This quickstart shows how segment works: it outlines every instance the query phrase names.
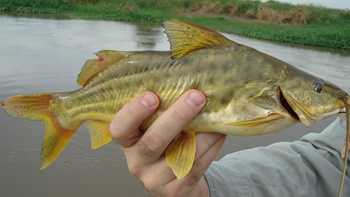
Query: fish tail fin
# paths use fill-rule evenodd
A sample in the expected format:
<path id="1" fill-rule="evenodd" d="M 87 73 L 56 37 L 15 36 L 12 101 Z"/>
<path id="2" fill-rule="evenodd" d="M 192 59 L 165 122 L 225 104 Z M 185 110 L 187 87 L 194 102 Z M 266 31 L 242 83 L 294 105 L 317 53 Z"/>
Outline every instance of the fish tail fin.
<path id="1" fill-rule="evenodd" d="M 22 95 L 11 97 L 5 100 L 1 103 L 5 112 L 14 117 L 40 121 L 44 122 L 45 126 L 44 138 L 43 141 L 41 155 L 41 169 L 45 168 L 52 163 L 68 143 L 80 124 L 72 128 L 67 128 L 63 127 L 59 121 L 57 116 L 52 108 L 51 103 L 58 95 L 56 92 L 51 94 L 40 94 Z"/>

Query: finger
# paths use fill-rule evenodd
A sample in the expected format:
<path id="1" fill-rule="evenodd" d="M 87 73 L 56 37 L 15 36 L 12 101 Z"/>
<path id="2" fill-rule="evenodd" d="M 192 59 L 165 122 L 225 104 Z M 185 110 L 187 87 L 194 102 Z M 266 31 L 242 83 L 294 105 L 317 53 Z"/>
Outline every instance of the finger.
<path id="1" fill-rule="evenodd" d="M 226 136 L 225 134 L 210 132 L 204 132 L 200 133 L 197 133 L 196 136 L 196 152 L 195 161 L 197 160 L 205 154 L 207 154 L 207 151 L 219 140 L 224 136 Z"/>
<path id="2" fill-rule="evenodd" d="M 171 169 L 168 165 L 166 160 L 165 159 L 165 155 L 162 155 L 159 160 L 155 161 L 152 165 L 145 165 L 140 168 L 143 168 L 143 173 L 140 173 L 138 177 L 147 189 L 149 191 L 152 193 L 153 190 L 159 190 L 159 187 L 162 187 L 168 183 L 173 181 L 177 179 Z"/>
<path id="3" fill-rule="evenodd" d="M 145 92 L 129 102 L 129 103 L 125 104 L 123 108 L 116 114 L 112 121 L 110 125 L 110 134 L 114 139 L 121 147 L 126 148 L 131 146 L 140 138 L 141 134 L 139 128 L 143 121 L 151 115 L 156 110 L 159 105 L 159 100 L 157 96 L 153 93 L 149 92 Z"/>
<path id="4" fill-rule="evenodd" d="M 190 172 L 182 179 L 177 179 L 168 166 L 157 165 L 156 170 L 157 173 L 150 173 L 145 175 L 146 176 L 145 187 L 150 191 L 155 191 L 159 192 L 159 187 L 161 184 L 163 188 L 169 187 L 163 190 L 168 192 L 175 189 L 177 192 L 182 192 L 186 193 L 193 189 L 192 185 L 193 186 L 199 183 L 200 179 L 202 179 L 205 172 L 214 159 L 224 143 L 227 135 L 215 133 L 198 133 L 196 137 L 197 143 L 197 147 L 196 158 L 192 168 Z M 148 185 L 146 179 L 151 177 L 153 178 Z M 206 181 L 204 179 L 204 185 L 206 185 Z M 164 195 L 158 193 L 159 197 L 160 196 Z M 182 194 L 178 193 L 180 197 Z M 165 162 L 164 165 L 168 165 Z"/>
<path id="5" fill-rule="evenodd" d="M 189 90 L 183 95 L 167 110 L 153 123 L 147 131 L 137 143 L 137 151 L 141 157 L 150 163 L 158 159 L 158 158 L 164 151 L 169 144 L 183 129 L 201 110 L 205 106 L 206 102 L 206 98 L 200 91 L 196 90 Z"/>

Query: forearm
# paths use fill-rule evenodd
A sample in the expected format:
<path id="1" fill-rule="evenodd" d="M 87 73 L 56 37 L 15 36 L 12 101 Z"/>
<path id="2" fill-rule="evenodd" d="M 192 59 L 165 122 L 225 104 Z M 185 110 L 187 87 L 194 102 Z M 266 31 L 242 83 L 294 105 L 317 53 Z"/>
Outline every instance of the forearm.
<path id="1" fill-rule="evenodd" d="M 205 174 L 209 187 L 211 197 L 230 196 L 267 196 L 271 197 L 276 196 L 318 196 L 337 196 L 338 192 L 343 162 L 339 152 L 342 147 L 345 132 L 343 125 L 336 121 L 320 134 L 310 134 L 302 138 L 302 141 L 276 143 L 266 147 L 262 147 L 241 151 L 227 155 L 219 161 L 213 162 Z M 349 180 L 350 173 L 347 173 L 344 189 L 343 196 L 350 195 Z"/>

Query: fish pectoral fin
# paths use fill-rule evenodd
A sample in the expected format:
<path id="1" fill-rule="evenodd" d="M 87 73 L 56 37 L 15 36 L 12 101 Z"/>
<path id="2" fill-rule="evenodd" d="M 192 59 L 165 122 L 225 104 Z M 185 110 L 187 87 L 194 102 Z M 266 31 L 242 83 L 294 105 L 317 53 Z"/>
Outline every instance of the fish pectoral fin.
<path id="1" fill-rule="evenodd" d="M 91 59 L 87 60 L 81 70 L 80 74 L 79 74 L 77 79 L 77 83 L 82 86 L 85 86 L 90 79 L 97 74 L 112 64 L 117 62 L 125 57 L 126 57 L 132 53 L 134 52 L 115 51 L 111 50 L 103 50 L 96 53 L 95 53 L 98 58 L 99 59 Z"/>
<path id="2" fill-rule="evenodd" d="M 265 117 L 262 117 L 251 120 L 236 122 L 224 124 L 228 126 L 246 127 L 253 127 L 267 123 L 271 121 L 277 120 L 278 119 L 282 119 L 283 117 L 283 116 L 277 113 L 272 113 Z"/>
<path id="3" fill-rule="evenodd" d="M 270 109 L 279 109 L 283 110 L 278 102 L 270 96 L 268 95 L 259 95 L 261 96 L 257 96 L 253 97 L 248 101 L 255 105 L 263 109 L 269 110 Z"/>
<path id="4" fill-rule="evenodd" d="M 99 121 L 94 120 L 87 123 L 86 124 L 87 127 L 90 134 L 91 140 L 91 147 L 94 149 L 96 149 L 106 144 L 112 140 L 112 136 L 110 134 L 109 130 L 109 126 L 110 124 L 105 122 Z"/>
<path id="5" fill-rule="evenodd" d="M 163 24 L 165 28 L 165 32 L 168 36 L 171 47 L 171 54 L 173 59 L 177 59 L 182 57 L 188 53 L 195 50 L 208 47 L 215 46 L 231 46 L 236 43 L 231 41 L 222 35 L 208 28 L 177 19 L 171 19 L 164 22 Z"/>
<path id="6" fill-rule="evenodd" d="M 170 145 L 167 150 L 166 153 L 166 159 L 169 166 L 178 179 L 180 179 L 187 175 L 188 173 L 191 169 L 194 161 L 196 149 L 196 142 L 195 133 L 191 132 L 183 132 L 178 135 Z"/>

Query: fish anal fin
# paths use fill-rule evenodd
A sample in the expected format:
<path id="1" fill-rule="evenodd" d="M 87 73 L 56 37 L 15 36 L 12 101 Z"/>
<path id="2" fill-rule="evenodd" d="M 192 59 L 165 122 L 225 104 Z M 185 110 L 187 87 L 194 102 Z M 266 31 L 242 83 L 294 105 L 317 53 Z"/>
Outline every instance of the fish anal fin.
<path id="1" fill-rule="evenodd" d="M 278 119 L 282 119 L 283 117 L 283 116 L 277 113 L 272 113 L 265 117 L 261 117 L 254 119 L 245 121 L 235 122 L 224 124 L 227 126 L 247 127 L 253 127 L 261 125 Z"/>
<path id="2" fill-rule="evenodd" d="M 188 173 L 191 169 L 194 161 L 196 149 L 196 142 L 195 133 L 191 132 L 182 132 L 175 138 L 168 148 L 166 152 L 166 159 L 169 166 L 178 179 L 180 179 L 187 175 Z"/>
<path id="3" fill-rule="evenodd" d="M 171 50 L 172 58 L 175 59 L 180 58 L 192 51 L 208 47 L 215 46 L 231 46 L 235 43 L 215 31 L 208 28 L 177 19 L 171 19 L 164 22 L 163 24 L 165 28 L 165 32 L 169 39 L 171 46 Z"/>
<path id="4" fill-rule="evenodd" d="M 85 86 L 89 80 L 90 79 L 97 74 L 112 64 L 119 61 L 120 60 L 132 53 L 132 52 L 115 51 L 111 50 L 103 50 L 96 53 L 95 53 L 98 58 L 99 59 L 91 59 L 87 60 L 82 68 L 80 73 L 78 76 L 77 83 L 82 86 Z"/>
<path id="5" fill-rule="evenodd" d="M 112 140 L 112 138 L 109 131 L 109 125 L 111 124 L 104 122 L 94 120 L 96 121 L 91 121 L 87 123 L 86 124 L 87 127 L 91 137 L 91 147 L 94 149 L 96 149 L 106 144 Z"/>

